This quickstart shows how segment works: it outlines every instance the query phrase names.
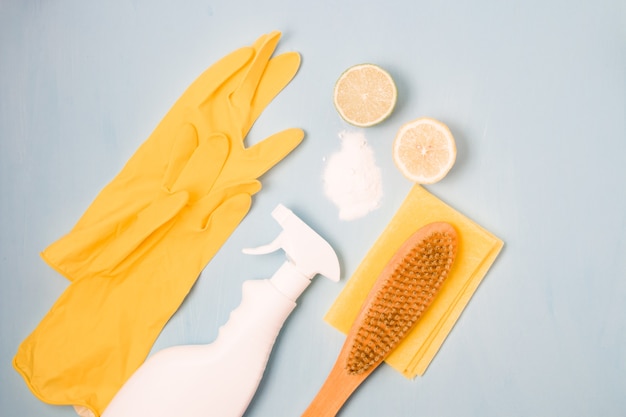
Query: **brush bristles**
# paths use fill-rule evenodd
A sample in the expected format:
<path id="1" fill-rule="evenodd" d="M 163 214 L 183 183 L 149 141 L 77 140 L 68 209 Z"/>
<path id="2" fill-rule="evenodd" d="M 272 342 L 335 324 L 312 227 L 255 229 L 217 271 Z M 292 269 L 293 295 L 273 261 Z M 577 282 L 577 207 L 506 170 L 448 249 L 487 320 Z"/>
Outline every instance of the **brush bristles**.
<path id="1" fill-rule="evenodd" d="M 456 237 L 447 232 L 434 231 L 407 251 L 400 261 L 393 267 L 393 271 L 374 297 L 366 313 L 365 318 L 354 339 L 347 361 L 347 371 L 351 374 L 360 374 L 381 363 L 415 325 L 432 302 L 450 271 L 456 252 Z"/>

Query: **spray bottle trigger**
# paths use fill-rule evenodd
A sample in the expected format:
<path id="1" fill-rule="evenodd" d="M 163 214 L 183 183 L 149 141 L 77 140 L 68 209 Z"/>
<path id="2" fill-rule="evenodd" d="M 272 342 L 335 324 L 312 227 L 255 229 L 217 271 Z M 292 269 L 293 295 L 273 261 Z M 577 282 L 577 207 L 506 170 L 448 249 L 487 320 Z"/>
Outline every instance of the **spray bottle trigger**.
<path id="1" fill-rule="evenodd" d="M 280 203 L 272 212 L 272 216 L 284 230 L 271 243 L 254 248 L 244 249 L 242 253 L 257 255 L 270 253 L 282 248 L 289 263 L 300 274 L 311 280 L 317 273 L 335 281 L 339 281 L 340 275 L 339 261 L 333 248 L 316 232 L 305 223 L 290 210 Z"/>
<path id="2" fill-rule="evenodd" d="M 253 248 L 246 248 L 242 249 L 242 253 L 250 255 L 263 255 L 268 254 L 274 252 L 283 248 L 282 241 L 282 233 L 270 243 Z"/>

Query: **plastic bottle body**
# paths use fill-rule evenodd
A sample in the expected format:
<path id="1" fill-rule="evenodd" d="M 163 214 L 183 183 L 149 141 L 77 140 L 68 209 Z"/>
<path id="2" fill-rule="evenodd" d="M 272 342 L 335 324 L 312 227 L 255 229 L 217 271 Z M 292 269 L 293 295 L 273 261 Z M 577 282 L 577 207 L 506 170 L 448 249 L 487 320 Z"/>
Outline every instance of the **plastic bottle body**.
<path id="1" fill-rule="evenodd" d="M 332 247 L 319 235 L 284 206 L 278 205 L 271 214 L 283 228 L 283 232 L 270 244 L 243 251 L 250 254 L 265 254 L 283 248 L 288 259 L 270 279 L 246 281 L 243 285 L 241 303 L 231 314 L 226 324 L 221 327 L 215 341 L 207 345 L 184 345 L 165 349 L 153 355 L 131 376 L 105 410 L 102 417 L 122 417 L 139 416 L 162 417 L 182 416 L 189 417 L 239 417 L 243 415 L 254 395 L 261 380 L 275 341 L 285 321 L 296 305 L 295 301 L 308 286 L 315 275 L 320 274 L 334 281 L 339 281 L 340 270 L 338 259 Z"/>
<path id="2" fill-rule="evenodd" d="M 126 383 L 104 412 L 103 417 L 126 417 L 130 415 L 144 415 L 154 417 L 170 417 L 174 415 L 193 417 L 219 416 L 224 417 L 243 415 L 254 395 L 262 377 L 271 351 L 284 322 L 296 305 L 295 301 L 287 297 L 268 280 L 245 281 L 242 288 L 242 302 L 231 314 L 227 323 L 220 328 L 217 339 L 212 344 L 177 346 L 162 350 L 149 358 Z"/>

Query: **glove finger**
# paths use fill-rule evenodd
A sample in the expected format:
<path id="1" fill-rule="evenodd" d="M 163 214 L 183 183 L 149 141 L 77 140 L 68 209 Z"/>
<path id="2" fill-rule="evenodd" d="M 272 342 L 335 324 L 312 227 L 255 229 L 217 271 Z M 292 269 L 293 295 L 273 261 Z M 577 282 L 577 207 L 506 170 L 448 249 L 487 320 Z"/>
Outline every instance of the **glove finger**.
<path id="1" fill-rule="evenodd" d="M 193 202 L 205 195 L 208 194 L 219 175 L 224 165 L 229 153 L 230 146 L 229 139 L 224 135 L 220 133 L 216 133 L 200 143 L 187 162 L 172 187 L 171 192 L 185 191 L 190 194 L 190 201 Z"/>
<path id="2" fill-rule="evenodd" d="M 155 231 L 174 218 L 185 206 L 189 199 L 189 194 L 183 191 L 165 197 L 157 200 L 138 213 L 134 221 L 120 234 L 110 241 L 103 252 L 94 260 L 89 267 L 90 271 L 98 273 L 106 271 L 110 271 L 117 266 L 125 259 L 143 242 Z"/>
<path id="3" fill-rule="evenodd" d="M 198 109 L 213 96 L 220 93 L 221 89 L 228 84 L 241 78 L 243 71 L 248 65 L 254 55 L 254 49 L 250 47 L 243 47 L 231 53 L 214 64 L 206 70 L 191 84 L 174 104 L 152 133 L 148 141 L 144 143 L 144 153 L 153 153 L 166 154 L 171 148 L 171 143 L 173 136 L 180 128 L 180 124 L 184 122 L 190 109 Z"/>
<path id="4" fill-rule="evenodd" d="M 218 188 L 214 187 L 209 194 L 202 198 L 192 205 L 189 216 L 193 216 L 193 227 L 198 231 L 205 230 L 211 224 L 211 217 L 214 211 L 228 200 L 236 195 L 243 194 L 250 196 L 258 192 L 261 188 L 260 182 L 256 180 L 252 180 Z"/>
<path id="5" fill-rule="evenodd" d="M 247 214 L 252 204 L 251 195 L 244 192 L 233 195 L 225 200 L 213 210 L 206 220 L 201 231 L 202 243 L 200 246 L 205 253 L 215 254 Z"/>
<path id="6" fill-rule="evenodd" d="M 295 52 L 286 52 L 270 60 L 261 80 L 251 104 L 249 123 L 243 127 L 242 136 L 245 137 L 251 127 L 263 111 L 269 104 L 289 83 L 294 77 L 298 71 L 301 61 L 300 53 Z"/>
<path id="7" fill-rule="evenodd" d="M 230 179 L 231 182 L 240 182 L 258 178 L 281 160 L 300 144 L 304 136 L 304 132 L 300 129 L 296 128 L 291 128 L 275 134 L 248 148 L 239 150 L 237 157 L 230 157 L 229 161 L 221 174 L 215 186 L 223 186 L 222 179 Z"/>
<path id="8" fill-rule="evenodd" d="M 238 87 L 232 92 L 229 98 L 234 109 L 240 112 L 239 117 L 247 114 L 256 91 L 262 76 L 277 45 L 281 35 L 277 30 L 267 35 L 262 36 L 255 44 L 256 53 L 252 62 L 246 69 L 246 73 Z"/>
<path id="9" fill-rule="evenodd" d="M 43 260 L 51 267 L 71 281 L 77 280 L 82 274 L 85 265 L 90 264 L 92 259 L 97 256 L 101 247 L 110 237 L 116 226 L 113 221 L 107 221 L 108 218 L 104 218 L 104 221 L 94 222 L 72 231 L 51 244 L 40 253 Z"/>
<path id="10" fill-rule="evenodd" d="M 272 32 L 263 34 L 257 38 L 251 47 L 253 48 L 255 54 L 257 53 L 256 52 L 262 49 L 263 45 L 267 42 L 270 37 L 274 35 L 275 31 Z"/>
<path id="11" fill-rule="evenodd" d="M 111 225 L 105 222 L 97 223 L 92 226 L 74 231 L 51 245 L 41 253 L 42 258 L 52 267 L 72 281 L 76 280 L 88 273 L 109 271 L 120 263 L 152 233 L 175 216 L 186 204 L 188 200 L 188 194 L 183 192 L 154 201 L 124 223 L 117 224 L 112 233 Z"/>
<path id="12" fill-rule="evenodd" d="M 174 192 L 185 189 L 196 184 L 207 190 L 212 186 L 227 157 L 229 148 L 228 139 L 221 134 L 215 134 L 211 132 L 203 115 L 198 109 L 189 109 L 184 123 L 178 133 L 171 150 L 168 165 L 165 172 L 162 186 L 166 192 Z M 202 162 L 189 164 L 192 159 L 196 159 L 202 158 Z M 212 156 L 206 153 L 210 150 L 214 152 Z M 197 164 L 205 166 L 198 170 Z M 202 151 L 198 151 L 202 144 Z M 196 192 L 202 192 L 199 188 Z M 198 175 L 195 179 L 191 177 Z"/>
<path id="13" fill-rule="evenodd" d="M 177 101 L 173 108 L 180 108 L 182 109 L 199 107 L 211 94 L 217 90 L 232 77 L 240 71 L 245 68 L 255 54 L 254 48 L 250 47 L 244 47 L 238 49 L 222 58 L 207 69 L 190 85 Z"/>
<path id="14" fill-rule="evenodd" d="M 168 164 L 164 174 L 162 187 L 167 191 L 171 191 L 176 181 L 199 144 L 198 137 L 198 132 L 194 125 L 190 123 L 184 123 L 176 137 L 173 143 Z"/>
<path id="15" fill-rule="evenodd" d="M 106 263 L 97 264 L 99 273 L 105 272 L 109 276 L 116 276 L 138 262 L 154 249 L 155 245 L 169 245 L 164 241 L 172 239 L 176 241 L 182 239 L 196 242 L 196 238 L 202 240 L 191 245 L 201 251 L 207 251 L 206 243 L 204 239 L 205 232 L 215 235 L 217 228 L 225 228 L 229 231 L 221 232 L 226 238 L 232 231 L 236 225 L 231 228 L 230 223 L 224 224 L 219 221 L 215 222 L 215 212 L 222 206 L 231 211 L 228 216 L 238 215 L 242 217 L 248 211 L 250 204 L 250 195 L 261 189 L 258 180 L 244 184 L 240 184 L 209 194 L 196 203 L 188 202 L 170 221 L 163 224 L 149 233 L 143 233 L 143 241 L 139 237 L 140 231 L 137 227 L 132 235 L 136 237 L 134 249 L 130 242 L 126 247 L 127 251 L 120 250 L 116 253 L 119 255 L 114 263 L 112 259 Z M 231 198 L 242 194 L 245 198 L 237 197 L 237 203 L 230 202 L 224 206 Z M 162 206 L 154 207 L 154 211 L 163 210 Z M 146 224 L 157 224 L 154 222 L 146 222 Z M 171 200 L 172 196 L 166 199 Z"/>

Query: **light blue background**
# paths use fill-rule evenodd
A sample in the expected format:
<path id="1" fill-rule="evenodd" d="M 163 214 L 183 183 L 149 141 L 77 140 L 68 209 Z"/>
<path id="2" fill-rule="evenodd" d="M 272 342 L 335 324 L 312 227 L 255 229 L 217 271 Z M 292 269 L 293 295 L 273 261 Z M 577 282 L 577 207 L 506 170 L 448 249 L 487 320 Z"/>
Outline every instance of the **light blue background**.
<path id="1" fill-rule="evenodd" d="M 271 241 L 279 229 L 268 214 L 281 201 L 329 240 L 341 256 L 343 276 L 339 285 L 318 278 L 304 294 L 278 339 L 264 379 L 246 416 L 297 416 L 305 409 L 329 371 L 345 338 L 321 319 L 412 186 L 391 162 L 391 143 L 400 124 L 427 115 L 447 122 L 457 140 L 458 160 L 448 177 L 427 189 L 504 240 L 507 244 L 424 377 L 409 382 L 386 366 L 379 369 L 352 397 L 341 416 L 626 416 L 626 7 L 623 0 L 327 1 L 38 1 L 0 0 L 0 413 L 2 417 L 73 416 L 72 408 L 46 405 L 34 397 L 10 364 L 18 345 L 35 327 L 68 283 L 41 261 L 37 253 L 70 229 L 91 201 L 144 140 L 187 85 L 206 67 L 235 48 L 251 43 L 258 35 L 278 28 L 285 34 L 278 49 L 299 51 L 304 59 L 299 74 L 263 115 L 249 137 L 251 143 L 286 127 L 302 127 L 307 135 L 303 145 L 263 178 L 264 189 L 255 198 L 252 210 L 199 279 L 193 291 L 165 329 L 154 349 L 180 343 L 210 343 L 239 300 L 242 280 L 270 276 L 283 260 L 281 253 L 258 258 L 242 255 L 239 249 Z M 384 197 L 381 208 L 364 218 L 349 222 L 339 220 L 337 210 L 323 195 L 322 174 L 325 159 L 339 148 L 338 132 L 349 127 L 338 117 L 331 100 L 333 84 L 344 68 L 362 62 L 378 63 L 398 81 L 399 103 L 391 119 L 364 131 L 383 174 Z"/>

